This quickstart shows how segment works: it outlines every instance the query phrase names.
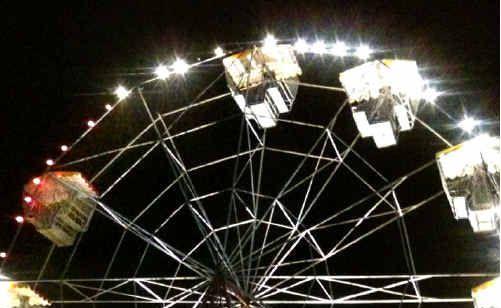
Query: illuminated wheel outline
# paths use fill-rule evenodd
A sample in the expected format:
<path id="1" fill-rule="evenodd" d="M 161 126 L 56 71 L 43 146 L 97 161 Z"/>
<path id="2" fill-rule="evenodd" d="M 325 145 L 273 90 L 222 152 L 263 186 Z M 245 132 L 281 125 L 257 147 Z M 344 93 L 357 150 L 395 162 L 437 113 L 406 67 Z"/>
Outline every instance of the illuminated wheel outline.
<path id="1" fill-rule="evenodd" d="M 171 68 L 159 67 L 156 71 L 157 76 L 130 90 L 120 86 L 115 93 L 119 99 L 114 105 L 106 105 L 106 111 L 99 120 L 87 122 L 89 128 L 71 146 L 61 146 L 62 154 L 56 159 L 47 159 L 48 168 L 61 168 L 111 154 L 109 162 L 90 179 L 92 183 L 117 161 L 121 155 L 132 148 L 147 148 L 140 157 L 103 190 L 96 200 L 96 212 L 112 220 L 124 230 L 103 277 L 93 279 L 65 278 L 59 279 L 43 279 L 43 274 L 55 247 L 51 248 L 36 280 L 22 280 L 35 288 L 56 283 L 68 297 L 50 301 L 55 304 L 159 304 L 165 307 L 184 304 L 196 307 L 209 302 L 236 307 L 263 307 L 273 305 L 313 305 L 399 303 L 439 303 L 470 302 L 471 298 L 445 297 L 441 298 L 426 296 L 420 292 L 419 281 L 436 279 L 488 277 L 494 274 L 418 274 L 412 264 L 409 275 L 333 275 L 326 262 L 332 257 L 393 222 L 398 222 L 402 231 L 403 243 L 408 251 L 409 261 L 413 264 L 411 246 L 403 217 L 443 194 L 441 190 L 414 204 L 401 207 L 395 190 L 413 175 L 428 167 L 435 167 L 435 159 L 389 182 L 372 165 L 353 149 L 360 137 L 347 141 L 336 135 L 334 128 L 339 116 L 348 104 L 339 102 L 334 109 L 332 118 L 327 125 L 322 125 L 281 118 L 278 125 L 289 125 L 316 130 L 318 135 L 312 148 L 296 151 L 267 146 L 267 130 L 259 130 L 238 111 L 231 117 L 240 117 L 239 144 L 236 153 L 194 166 L 187 166 L 176 147 L 175 139 L 220 124 L 217 120 L 171 134 L 170 128 L 189 110 L 221 101 L 234 104 L 229 92 L 194 102 L 184 107 L 163 113 L 154 110 L 142 91 L 152 82 L 168 78 L 172 73 L 185 74 L 188 69 L 224 57 L 220 49 L 214 57 L 189 65 L 178 59 Z M 144 159 L 155 150 L 164 152 L 177 179 L 166 187 L 180 184 L 187 200 L 173 210 L 172 214 L 185 207 L 192 215 L 203 237 L 191 250 L 182 252 L 169 244 L 168 239 L 162 239 L 134 222 L 144 213 L 131 219 L 126 218 L 101 200 L 107 195 Z M 126 146 L 70 161 L 63 161 L 64 157 L 73 149 L 124 101 L 133 102 L 126 97 L 134 95 L 134 103 L 143 107 L 151 123 L 144 129 L 157 134 L 158 139 L 139 144 L 135 142 L 141 138 L 133 138 Z M 126 232 L 132 233 L 147 243 L 146 250 L 153 246 L 179 265 L 172 277 L 148 277 L 112 278 L 108 277 Z M 341 165 L 346 168 L 373 192 L 312 226 L 303 226 L 302 221 L 314 206 Z M 198 194 L 191 178 L 191 173 L 230 160 L 235 162 L 235 175 L 230 188 L 231 198 L 226 225 L 214 226 L 203 207 L 204 200 L 224 192 L 216 191 Z M 260 191 L 263 157 L 268 152 L 300 157 L 301 162 L 284 183 L 278 195 L 266 195 Z M 312 233 L 321 230 L 327 230 L 332 223 L 350 223 L 354 226 L 337 242 L 330 247 L 323 247 Z M 382 177 L 387 183 L 381 187 L 374 187 L 344 161 L 350 152 L 356 155 L 367 169 Z M 287 204 L 280 200 L 284 195 L 306 183 L 300 212 L 291 213 Z M 374 196 L 378 198 L 363 215 L 340 221 L 333 221 L 336 217 Z M 347 239 L 367 220 L 375 217 L 390 217 L 381 224 L 355 239 Z M 309 260 L 287 261 L 300 243 L 306 243 L 317 254 Z M 256 234 L 262 226 L 266 233 L 273 227 L 289 230 L 279 239 L 270 239 L 265 235 L 262 245 L 254 245 Z M 320 171 L 328 168 L 332 174 L 316 193 L 310 189 Z M 213 258 L 213 264 L 209 265 L 190 256 L 200 248 L 206 246 Z M 335 297 L 334 285 L 347 285 L 358 288 L 358 292 Z M 306 177 L 297 180 L 296 175 L 309 159 L 314 161 L 314 170 Z M 230 231 L 239 232 L 239 244 L 229 249 L 225 239 Z M 275 275 L 284 266 L 303 263 L 304 267 L 287 275 Z M 339 92 L 344 89 L 303 82 L 299 82 L 300 86 Z M 250 174 L 251 190 L 239 188 L 238 183 L 246 172 Z M 244 221 L 230 216 L 238 212 L 238 203 L 251 217 Z M 449 142 L 418 117 L 419 122 L 450 147 Z M 304 274 L 317 265 L 323 265 L 324 275 Z M 275 255 L 265 268 L 260 264 L 263 253 Z M 79 237 L 64 269 L 64 275 L 80 242 Z M 191 277 L 176 275 L 181 267 L 192 271 Z M 313 284 L 323 295 L 313 295 L 300 289 L 310 290 Z M 385 213 L 372 214 L 381 205 L 392 207 Z M 267 201 L 271 202 L 267 210 L 260 216 L 259 206 Z M 280 213 L 290 225 L 273 220 Z M 400 292 L 393 289 L 407 285 L 412 292 Z M 159 199 L 155 198 L 145 206 L 145 212 Z M 248 257 L 242 255 L 248 244 L 251 248 Z M 226 290 L 225 294 L 217 296 L 214 289 Z M 174 124 L 164 120 L 168 116 L 174 116 Z M 366 298 L 376 294 L 388 297 Z M 368 57 L 364 48 L 362 58 Z M 323 48 L 320 44 L 314 45 L 319 50 Z M 329 150 L 334 156 L 324 155 Z"/>

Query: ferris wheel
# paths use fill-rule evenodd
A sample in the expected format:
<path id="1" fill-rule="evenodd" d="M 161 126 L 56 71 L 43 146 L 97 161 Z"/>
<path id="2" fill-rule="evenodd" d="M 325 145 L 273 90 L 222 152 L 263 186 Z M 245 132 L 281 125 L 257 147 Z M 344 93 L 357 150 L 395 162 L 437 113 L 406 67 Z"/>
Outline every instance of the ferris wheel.
<path id="1" fill-rule="evenodd" d="M 425 81 L 415 60 L 397 59 L 366 45 L 350 46 L 342 42 L 278 40 L 269 34 L 263 41 L 215 48 L 213 56 L 190 63 L 178 58 L 169 65 L 159 65 L 146 80 L 137 80 L 133 86 L 119 85 L 114 91 L 117 100 L 104 106 L 104 113 L 95 120 L 87 120 L 87 128 L 74 142 L 62 145 L 58 157 L 46 159 L 47 170 L 26 183 L 21 201 L 25 215 L 16 217 L 18 228 L 10 246 L 3 250 L 0 274 L 0 307 L 115 307 L 297 307 L 376 304 L 398 305 L 457 304 L 474 302 L 476 307 L 500 307 L 496 297 L 501 288 L 498 272 L 473 272 L 455 267 L 421 273 L 416 265 L 412 230 L 406 226 L 406 218 L 440 200 L 450 215 L 439 219 L 468 221 L 468 236 L 499 236 L 500 215 L 499 196 L 499 137 L 479 133 L 476 120 L 465 116 L 459 127 L 467 132 L 462 142 L 454 145 L 420 115 L 423 105 L 432 104 L 442 95 Z M 441 149 L 436 153 L 427 148 L 428 144 L 417 144 L 426 160 L 397 165 L 394 177 L 385 176 L 377 162 L 392 160 L 391 151 L 400 147 L 400 139 L 417 133 L 417 125 Z M 374 260 L 393 262 L 397 253 L 403 266 L 385 274 L 367 265 Z M 368 244 L 370 255 L 354 257 L 353 262 L 368 261 L 348 268 L 359 268 L 349 273 L 341 265 L 350 263 L 350 251 Z M 324 84 L 315 79 L 319 64 L 340 82 Z M 427 191 L 423 173 L 442 185 L 437 191 Z M 31 256 L 27 261 L 12 261 L 11 255 L 22 252 Z M 186 76 L 201 72 L 194 87 Z M 181 94 L 179 82 L 197 92 Z M 339 61 L 335 67 L 326 64 L 326 58 Z M 211 80 L 204 69 L 217 71 Z M 373 240 L 380 234 L 384 242 Z M 450 115 L 437 106 L 438 112 Z"/>

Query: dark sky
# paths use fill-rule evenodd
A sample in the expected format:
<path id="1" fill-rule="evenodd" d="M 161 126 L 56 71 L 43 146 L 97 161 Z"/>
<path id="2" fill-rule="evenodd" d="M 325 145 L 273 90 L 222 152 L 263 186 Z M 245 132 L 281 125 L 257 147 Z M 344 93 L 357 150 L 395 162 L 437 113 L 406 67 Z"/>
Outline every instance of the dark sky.
<path id="1" fill-rule="evenodd" d="M 59 145 L 71 142 L 84 130 L 86 119 L 97 118 L 103 111 L 103 105 L 114 98 L 107 93 L 119 82 L 131 85 L 149 77 L 152 68 L 162 61 L 170 62 L 177 55 L 191 61 L 207 57 L 216 44 L 233 48 L 240 43 L 262 39 L 267 31 L 280 38 L 317 37 L 330 42 L 338 38 L 354 44 L 362 42 L 386 51 L 388 55 L 416 59 L 426 77 L 437 81 L 437 87 L 449 94 L 438 103 L 456 118 L 462 118 L 464 109 L 476 117 L 490 121 L 482 129 L 497 132 L 499 125 L 499 2 L 493 1 L 251 1 L 239 5 L 239 1 L 117 1 L 83 2 L 69 1 L 60 6 L 44 7 L 30 3 L 2 4 L 6 24 L 3 28 L 4 73 L 3 110 L 0 125 L 1 140 L 0 179 L 0 250 L 5 249 L 15 230 L 11 217 L 21 211 L 20 205 L 22 185 L 43 170 L 45 158 L 57 155 Z M 438 259 L 435 267 L 423 258 L 419 264 L 424 271 L 449 271 L 440 267 L 456 256 L 442 252 L 450 249 L 463 253 L 455 270 L 473 271 L 486 268 L 476 265 L 486 246 L 493 247 L 489 238 L 477 240 L 467 232 L 467 223 L 454 223 L 442 198 L 442 208 L 418 214 L 409 223 L 416 245 Z M 357 150 L 367 152 L 387 174 L 396 176 L 432 158 L 435 150 L 443 149 L 430 134 L 423 137 L 423 129 L 411 133 L 402 141 L 405 146 L 383 152 L 395 158 L 390 160 L 373 153 L 375 147 L 366 141 Z M 180 106 L 212 80 L 220 68 L 207 66 L 175 85 L 179 90 L 169 92 L 169 96 L 160 100 L 158 109 Z M 123 129 L 130 133 L 142 124 L 138 110 L 122 110 L 120 118 L 81 150 L 91 154 L 110 140 L 119 143 L 127 138 L 120 135 Z M 305 63 L 305 79 L 324 84 L 336 84 L 340 66 L 324 59 Z M 321 113 L 329 108 L 328 100 L 340 99 L 306 91 L 300 97 L 307 101 L 321 101 L 317 107 L 298 107 L 296 114 L 319 124 L 327 119 Z M 461 140 L 460 132 L 447 126 L 444 118 L 433 118 L 433 112 L 426 106 L 423 116 L 455 143 Z M 28 241 L 16 255 L 31 261 L 35 250 L 47 250 L 47 243 L 33 244 L 29 239 L 37 236 L 32 229 L 24 231 L 20 239 Z M 419 192 L 433 192 L 439 188 L 437 174 L 432 171 L 415 184 Z M 126 199 L 145 202 L 139 194 L 122 191 L 108 200 L 118 210 L 128 211 L 116 205 Z M 153 160 L 131 184 L 141 186 L 142 177 L 160 181 Z M 225 131 L 220 144 L 233 142 L 234 135 Z M 86 247 L 96 247 L 106 244 L 94 237 Z M 206 146 L 192 146 L 208 157 L 212 154 Z M 204 119 L 204 114 L 195 114 L 185 124 Z M 418 193 L 407 191 L 409 201 L 419 199 Z M 430 221 L 435 232 L 427 233 L 425 220 Z M 225 90 L 224 82 L 215 89 L 214 95 Z M 14 268 L 22 274 L 22 262 L 17 261 Z M 358 268 L 345 259 L 346 268 L 352 270 Z M 88 262 L 98 262 L 100 272 L 103 265 L 87 254 Z M 400 269 L 384 265 L 379 271 Z M 305 132 L 298 132 L 293 138 L 304 138 Z M 366 264 L 362 257 L 356 257 L 357 263 Z M 202 191 L 209 184 L 201 180 Z M 347 137 L 350 129 L 340 129 Z M 377 272 L 378 265 L 367 269 Z M 161 85 L 154 91 L 165 90 Z M 379 249 L 391 249 L 389 245 Z"/>

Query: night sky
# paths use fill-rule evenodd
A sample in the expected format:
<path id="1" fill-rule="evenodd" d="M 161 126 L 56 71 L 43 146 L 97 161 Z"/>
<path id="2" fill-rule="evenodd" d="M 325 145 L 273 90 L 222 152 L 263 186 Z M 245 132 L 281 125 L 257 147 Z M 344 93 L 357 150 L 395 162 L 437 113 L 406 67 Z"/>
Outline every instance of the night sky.
<path id="1" fill-rule="evenodd" d="M 461 119 L 465 113 L 484 121 L 481 130 L 497 134 L 499 130 L 499 2 L 492 1 L 252 1 L 241 4 L 237 1 L 113 1 L 83 2 L 79 5 L 74 3 L 51 7 L 34 6 L 30 3 L 2 4 L 6 25 L 3 30 L 4 105 L 0 125 L 1 142 L 0 177 L 0 250 L 6 250 L 16 229 L 13 217 L 21 212 L 22 186 L 45 169 L 46 158 L 58 156 L 60 144 L 69 144 L 85 130 L 87 119 L 97 119 L 104 111 L 104 105 L 115 100 L 110 94 L 118 83 L 132 86 L 151 77 L 152 70 L 160 63 L 171 63 L 177 56 L 191 62 L 210 57 L 215 46 L 220 45 L 227 49 L 239 49 L 272 33 L 278 38 L 293 39 L 300 37 L 330 41 L 341 39 L 352 45 L 366 43 L 390 57 L 415 59 L 427 78 L 433 80 L 436 88 L 447 93 L 437 103 L 455 119 Z M 407 221 L 418 273 L 443 272 L 493 272 L 499 261 L 498 247 L 493 237 L 472 234 L 467 222 L 455 222 L 444 195 L 409 216 Z M 413 131 L 402 134 L 398 146 L 378 151 L 370 139 L 361 141 L 355 148 L 389 178 L 393 179 L 431 160 L 445 146 L 421 126 L 417 125 Z M 162 153 L 158 151 L 151 156 L 114 192 L 104 201 L 112 208 L 131 218 L 173 177 Z M 407 273 L 402 255 L 397 228 L 393 226 L 375 237 L 369 244 L 361 244 L 337 260 L 335 273 Z M 136 96 L 131 102 L 119 107 L 115 116 L 97 129 L 72 155 L 84 156 L 122 145 L 149 122 Z M 155 112 L 165 112 L 188 104 L 204 88 L 222 72 L 222 65 L 212 62 L 166 84 L 158 83 L 144 91 Z M 109 242 L 116 243 L 122 231 L 103 217 L 96 215 L 70 272 L 75 276 L 101 277 L 111 254 Z M 240 120 L 231 120 L 222 127 L 179 141 L 179 148 L 189 165 L 196 165 L 234 152 L 237 144 Z M 6 271 L 21 278 L 33 278 L 51 245 L 30 226 L 25 226 L 6 267 Z M 341 95 L 301 87 L 293 111 L 287 118 L 325 125 L 343 101 Z M 358 63 L 347 59 L 345 64 L 328 57 L 298 57 L 304 72 L 302 81 L 338 86 L 338 72 Z M 330 194 L 322 198 L 312 221 L 332 211 L 321 207 L 331 204 L 348 204 L 369 192 L 345 170 L 336 176 L 338 180 L 345 175 L 346 180 L 329 184 Z M 405 204 L 410 205 L 441 189 L 437 170 L 433 167 L 418 176 L 400 192 Z M 177 126 L 177 131 L 234 114 L 237 110 L 231 98 L 221 103 L 186 114 Z M 314 140 L 313 131 L 283 125 L 270 132 L 270 139 L 277 144 L 304 151 Z M 418 115 L 455 144 L 466 138 L 452 121 L 429 106 L 423 106 Z M 203 193 L 231 184 L 231 164 L 193 178 L 198 190 Z M 126 237 L 126 249 L 110 276 L 126 276 L 145 246 L 138 239 Z M 265 161 L 267 171 L 264 182 L 271 194 L 297 160 L 277 165 L 271 154 Z M 153 252 L 142 275 L 172 274 L 172 268 Z M 347 110 L 334 130 L 345 140 L 351 140 L 357 131 Z M 134 152 L 96 184 L 98 190 L 118 176 L 140 153 Z M 61 249 L 47 269 L 46 277 L 57 277 L 69 250 Z M 165 212 L 158 210 L 138 223 L 149 230 Z M 163 235 L 167 240 L 189 223 L 189 217 L 180 217 L 176 225 Z M 77 167 L 85 174 L 94 174 L 105 161 L 100 160 Z M 204 97 L 210 97 L 227 91 L 223 77 Z M 175 189 L 163 204 L 167 207 L 183 199 Z M 188 247 L 192 230 L 173 240 Z M 228 200 L 227 195 L 206 204 L 214 207 Z M 366 174 L 378 188 L 384 183 Z M 292 194 L 288 200 L 292 205 L 300 197 Z M 472 285 L 457 285 L 463 293 Z M 361 163 L 353 158 L 347 162 L 356 166 Z M 212 215 L 226 215 L 215 210 Z"/>

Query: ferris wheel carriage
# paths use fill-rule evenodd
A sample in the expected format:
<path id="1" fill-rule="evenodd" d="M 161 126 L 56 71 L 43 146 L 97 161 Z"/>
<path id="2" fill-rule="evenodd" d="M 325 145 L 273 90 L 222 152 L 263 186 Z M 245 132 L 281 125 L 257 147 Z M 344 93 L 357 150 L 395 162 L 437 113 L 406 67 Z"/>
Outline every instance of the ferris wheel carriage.
<path id="1" fill-rule="evenodd" d="M 236 103 L 248 119 L 254 120 L 262 128 L 274 127 L 280 114 L 288 113 L 292 108 L 298 89 L 298 76 L 302 73 L 294 54 L 292 46 L 288 45 L 273 45 L 275 46 L 257 47 L 229 56 L 223 59 L 228 86 Z"/>
<path id="2" fill-rule="evenodd" d="M 15 282 L 5 281 L 4 282 L 0 281 L 0 303 L 2 308 L 28 307 L 39 308 L 43 307 L 50 306 L 50 303 L 40 295 L 30 288 L 29 286 Z M 11 279 L 0 272 L 0 280 L 7 280 Z"/>
<path id="3" fill-rule="evenodd" d="M 347 94 L 355 123 L 362 137 L 372 137 L 377 147 L 382 148 L 397 144 L 399 132 L 413 129 L 415 119 L 415 114 L 423 87 L 423 83 L 415 61 L 405 60 L 379 60 L 365 63 L 341 73 L 340 80 Z"/>
<path id="4" fill-rule="evenodd" d="M 96 197 L 96 193 L 80 173 L 76 172 L 48 172 L 26 184 L 24 188 L 24 210 L 27 220 L 34 225 L 37 231 L 46 237 L 58 246 L 71 246 L 79 232 L 84 232 L 86 231 L 95 207 L 95 203 L 93 199 Z"/>
<path id="5" fill-rule="evenodd" d="M 496 308 L 501 307 L 501 303 L 499 300 L 499 295 L 501 292 L 501 278 L 498 277 L 494 279 L 486 282 L 472 289 L 472 296 L 475 308 Z"/>
<path id="6" fill-rule="evenodd" d="M 486 232 L 499 231 L 499 177 L 501 166 L 499 142 L 499 137 L 492 137 L 481 135 L 461 144 L 452 147 L 437 154 L 437 161 L 443 186 L 456 219 L 469 219 L 471 226 L 475 232 Z"/>

